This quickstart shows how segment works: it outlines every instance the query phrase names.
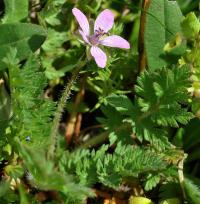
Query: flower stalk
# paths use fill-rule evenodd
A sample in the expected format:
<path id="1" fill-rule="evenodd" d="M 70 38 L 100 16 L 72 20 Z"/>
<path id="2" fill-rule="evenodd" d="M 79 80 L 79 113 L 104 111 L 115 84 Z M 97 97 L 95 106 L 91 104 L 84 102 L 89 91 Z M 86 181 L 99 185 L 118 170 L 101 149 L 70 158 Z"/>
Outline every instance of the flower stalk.
<path id="1" fill-rule="evenodd" d="M 64 108 L 66 105 L 66 101 L 68 100 L 71 93 L 71 91 L 76 80 L 78 76 L 80 69 L 85 66 L 86 62 L 86 60 L 82 61 L 83 56 L 82 56 L 77 64 L 77 67 L 73 73 L 71 78 L 65 88 L 59 102 L 58 101 L 57 109 L 55 113 L 54 119 L 53 120 L 51 132 L 50 137 L 50 141 L 51 139 L 50 145 L 47 156 L 49 160 L 50 159 L 53 159 L 56 148 L 56 144 L 57 138 L 58 129 L 60 121 Z"/>

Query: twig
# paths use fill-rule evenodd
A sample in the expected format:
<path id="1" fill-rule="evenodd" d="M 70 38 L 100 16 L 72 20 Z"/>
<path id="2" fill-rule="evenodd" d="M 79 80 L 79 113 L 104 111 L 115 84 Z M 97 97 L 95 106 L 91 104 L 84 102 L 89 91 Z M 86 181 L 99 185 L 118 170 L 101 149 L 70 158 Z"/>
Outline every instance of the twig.
<path id="1" fill-rule="evenodd" d="M 143 0 L 142 6 L 142 10 L 140 20 L 140 25 L 139 38 L 138 42 L 139 42 L 138 46 L 139 58 L 139 72 L 142 72 L 145 68 L 147 63 L 145 50 L 144 41 L 144 33 L 145 29 L 146 17 L 147 11 L 150 4 L 150 0 Z"/>

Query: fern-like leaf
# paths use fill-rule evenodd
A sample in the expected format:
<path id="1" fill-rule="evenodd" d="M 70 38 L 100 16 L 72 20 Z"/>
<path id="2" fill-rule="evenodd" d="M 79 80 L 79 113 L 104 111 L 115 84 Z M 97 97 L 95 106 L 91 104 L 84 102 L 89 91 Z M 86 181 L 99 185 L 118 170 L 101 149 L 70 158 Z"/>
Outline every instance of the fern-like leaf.
<path id="1" fill-rule="evenodd" d="M 36 146 L 41 145 L 46 146 L 50 132 L 51 122 L 51 118 L 56 105 L 52 101 L 45 99 L 43 95 L 43 91 L 46 85 L 47 85 L 45 76 L 41 69 L 39 62 L 38 63 L 39 59 L 34 56 L 30 57 L 21 69 L 16 58 L 16 49 L 10 52 L 5 60 L 8 67 L 10 78 L 11 100 L 13 113 L 13 117 L 11 121 L 10 120 L 10 125 L 15 136 L 21 139 L 21 141 L 27 142 L 28 139 L 30 145 Z"/>

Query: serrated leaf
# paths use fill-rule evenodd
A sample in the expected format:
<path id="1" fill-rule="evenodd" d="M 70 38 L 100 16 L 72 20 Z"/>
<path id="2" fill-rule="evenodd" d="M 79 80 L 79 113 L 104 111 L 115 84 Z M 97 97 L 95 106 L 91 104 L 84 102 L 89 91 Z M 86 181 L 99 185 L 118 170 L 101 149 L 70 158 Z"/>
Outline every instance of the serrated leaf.
<path id="1" fill-rule="evenodd" d="M 193 204 L 199 204 L 200 202 L 200 190 L 199 186 L 196 186 L 190 179 L 186 178 L 184 180 L 184 187 L 187 195 L 190 201 L 192 201 Z"/>
<path id="2" fill-rule="evenodd" d="M 147 191 L 151 190 L 159 183 L 160 179 L 160 175 L 158 174 L 154 175 L 150 175 L 149 178 L 148 176 L 145 182 L 145 190 Z"/>
<path id="3" fill-rule="evenodd" d="M 189 97 L 187 89 L 190 84 L 189 80 L 190 72 L 188 67 L 182 67 L 180 68 L 173 68 L 172 70 L 166 69 L 162 69 L 155 72 L 149 72 L 145 71 L 139 76 L 137 81 L 138 85 L 135 86 L 136 92 L 139 96 L 138 100 L 138 104 L 141 108 L 141 111 L 151 115 L 151 119 L 158 124 L 164 126 L 178 127 L 178 123 L 187 124 L 189 120 L 193 118 L 193 114 L 189 112 L 186 108 L 182 108 L 181 104 L 186 104 Z"/>
<path id="4" fill-rule="evenodd" d="M 159 97 L 163 96 L 164 92 L 164 91 L 160 85 L 156 82 L 154 82 L 153 85 L 154 91 L 155 89 L 155 94 Z"/>
<path id="5" fill-rule="evenodd" d="M 115 108 L 120 112 L 128 114 L 131 114 L 133 111 L 133 105 L 130 99 L 125 95 L 119 95 L 113 94 L 109 96 L 106 99 L 106 100 L 109 104 Z"/>

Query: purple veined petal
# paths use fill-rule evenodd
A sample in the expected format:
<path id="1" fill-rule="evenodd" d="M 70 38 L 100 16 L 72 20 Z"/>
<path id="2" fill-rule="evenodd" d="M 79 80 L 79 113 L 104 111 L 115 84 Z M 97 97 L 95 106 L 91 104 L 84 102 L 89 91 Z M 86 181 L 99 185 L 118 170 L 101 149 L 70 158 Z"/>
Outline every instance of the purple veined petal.
<path id="1" fill-rule="evenodd" d="M 95 30 L 99 30 L 99 28 L 103 30 L 104 32 L 108 32 L 113 26 L 114 22 L 114 14 L 108 9 L 107 9 L 103 11 L 97 16 L 96 22 L 95 20 L 94 31 L 95 33 Z"/>
<path id="2" fill-rule="evenodd" d="M 72 12 L 76 19 L 79 24 L 80 28 L 81 28 L 85 35 L 85 36 L 89 36 L 89 29 L 90 31 L 89 27 L 89 23 L 86 16 L 78 9 L 77 8 L 73 8 L 72 11 Z"/>
<path id="3" fill-rule="evenodd" d="M 94 57 L 95 61 L 98 66 L 98 67 L 103 68 L 106 66 L 107 58 L 106 54 L 98 47 L 94 46 L 92 46 L 90 51 L 92 56 Z"/>
<path id="4" fill-rule="evenodd" d="M 80 33 L 83 39 L 86 43 L 90 45 L 90 43 L 87 37 L 84 32 L 80 29 L 79 28 L 79 33 Z"/>
<path id="5" fill-rule="evenodd" d="M 130 45 L 128 41 L 121 37 L 117 35 L 113 35 L 111 36 L 105 37 L 104 39 L 100 40 L 100 44 L 111 47 L 122 48 L 126 49 L 130 49 Z"/>

